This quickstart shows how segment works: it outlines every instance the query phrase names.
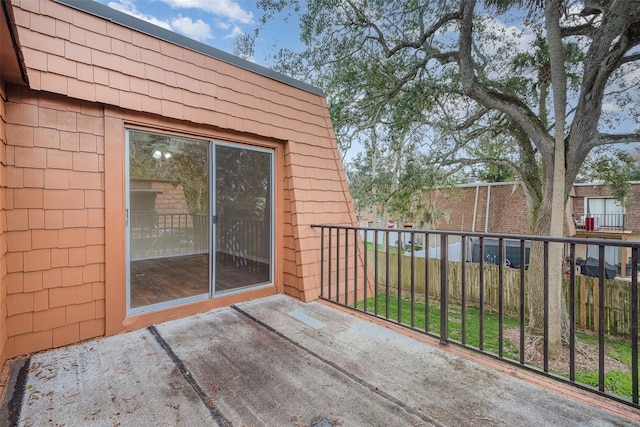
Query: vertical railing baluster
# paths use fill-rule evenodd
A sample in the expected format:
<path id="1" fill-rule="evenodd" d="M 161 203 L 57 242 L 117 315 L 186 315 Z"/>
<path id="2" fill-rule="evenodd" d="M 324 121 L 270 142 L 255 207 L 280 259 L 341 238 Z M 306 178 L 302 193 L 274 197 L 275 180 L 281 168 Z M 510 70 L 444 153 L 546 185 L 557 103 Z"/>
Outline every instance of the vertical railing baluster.
<path id="1" fill-rule="evenodd" d="M 402 263 L 403 253 L 402 249 L 403 245 L 403 237 L 402 232 L 398 231 L 397 238 L 397 288 L 397 319 L 398 323 L 402 323 Z"/>
<path id="2" fill-rule="evenodd" d="M 336 302 L 340 304 L 340 229 L 336 227 Z"/>
<path id="3" fill-rule="evenodd" d="M 599 391 L 604 392 L 605 388 L 605 295 L 605 271 L 604 267 L 605 257 L 605 245 L 599 245 L 599 277 L 598 290 L 599 294 L 598 315 L 598 355 L 599 385 L 598 387 Z"/>
<path id="4" fill-rule="evenodd" d="M 327 275 L 328 279 L 328 300 L 332 300 L 332 240 L 333 228 L 329 226 L 328 232 L 329 230 L 328 239 L 328 271 Z"/>
<path id="5" fill-rule="evenodd" d="M 345 274 L 344 272 L 345 286 L 344 285 L 345 292 L 344 305 L 348 307 L 348 292 L 349 294 L 348 278 L 349 274 L 348 270 L 349 262 L 349 252 L 348 248 L 349 242 L 349 232 L 348 228 L 345 228 Z"/>
<path id="6" fill-rule="evenodd" d="M 467 236 L 462 236 L 461 245 L 461 256 L 462 254 L 461 263 L 461 343 L 466 345 L 466 277 L 467 251 Z"/>
<path id="7" fill-rule="evenodd" d="M 485 297 L 484 293 L 485 289 L 485 280 L 484 237 L 480 237 L 479 240 L 480 271 L 479 278 L 479 338 L 478 349 L 483 350 L 484 348 L 484 311 Z"/>
<path id="8" fill-rule="evenodd" d="M 429 307 L 429 299 L 430 295 L 429 284 L 430 265 L 429 258 L 430 240 L 430 236 L 427 232 L 424 236 L 425 260 L 425 297 L 424 295 L 425 303 L 425 323 L 424 321 L 425 332 L 429 333 L 430 324 Z"/>
<path id="9" fill-rule="evenodd" d="M 503 307 L 504 271 L 505 258 L 504 254 L 505 248 L 505 242 L 503 238 L 499 238 L 498 241 L 498 353 L 499 357 L 503 358 L 503 331 L 504 327 L 503 320 Z"/>
<path id="10" fill-rule="evenodd" d="M 544 240 L 543 261 L 544 268 L 543 277 L 543 319 L 544 326 L 543 335 L 543 366 L 544 372 L 548 372 L 549 364 L 549 242 Z"/>
<path id="11" fill-rule="evenodd" d="M 364 237 L 363 246 L 364 250 L 363 259 L 363 279 L 364 287 L 363 291 L 364 305 L 364 311 L 367 312 L 368 310 L 368 279 L 369 275 L 368 268 L 368 230 L 364 230 Z"/>
<path id="12" fill-rule="evenodd" d="M 357 307 L 358 295 L 357 289 L 358 283 L 358 273 L 357 275 L 358 269 L 358 234 L 359 230 L 354 228 L 354 261 L 353 265 L 354 271 L 354 292 L 353 307 L 355 308 Z"/>
<path id="13" fill-rule="evenodd" d="M 519 308 L 519 346 L 519 354 L 520 364 L 524 364 L 526 355 L 525 350 L 525 313 L 526 315 L 525 306 L 525 286 L 526 258 L 525 241 L 520 239 L 520 278 L 519 289 L 520 293 Z"/>
<path id="14" fill-rule="evenodd" d="M 175 232 L 174 219 L 174 215 L 170 215 L 171 223 L 171 228 L 170 226 L 171 231 L 170 235 L 171 247 L 171 254 L 175 253 Z M 166 233 L 166 225 L 165 227 L 165 235 Z"/>
<path id="15" fill-rule="evenodd" d="M 390 248 L 389 239 L 390 235 L 388 230 L 385 231 L 386 241 L 385 249 L 386 251 L 386 261 L 385 259 L 386 264 L 385 269 L 386 267 L 385 276 L 385 318 L 389 320 L 389 306 L 390 284 L 390 265 L 389 254 Z"/>
<path id="16" fill-rule="evenodd" d="M 569 349 L 570 356 L 569 359 L 569 370 L 570 368 L 569 377 L 571 382 L 575 382 L 575 244 L 571 243 L 569 251 L 569 266 L 570 270 L 569 275 Z"/>
<path id="17" fill-rule="evenodd" d="M 631 290 L 631 324 L 630 328 L 631 342 L 631 361 L 632 367 L 631 371 L 632 379 L 632 400 L 637 406 L 639 402 L 638 375 L 639 375 L 638 368 L 638 263 L 639 259 L 638 252 L 638 246 L 634 246 L 632 249 Z"/>
<path id="18" fill-rule="evenodd" d="M 441 275 L 440 280 L 440 344 L 443 345 L 448 345 L 448 267 L 448 240 L 446 234 L 441 234 L 440 245 L 441 245 L 440 270 Z"/>
<path id="19" fill-rule="evenodd" d="M 412 328 L 415 327 L 415 233 L 411 230 L 410 237 L 411 241 L 410 272 L 410 313 L 411 317 L 410 322 Z"/>
<path id="20" fill-rule="evenodd" d="M 378 244 L 378 230 L 375 230 L 374 233 L 374 314 L 377 316 L 379 312 L 379 294 L 378 283 L 379 273 Z"/>
<path id="21" fill-rule="evenodd" d="M 325 227 L 323 226 L 321 227 L 320 228 L 320 238 L 321 236 L 320 247 L 321 256 L 320 263 L 321 261 L 320 268 L 320 295 L 321 299 L 324 299 L 325 295 L 324 284 L 324 264 L 325 266 L 324 259 L 324 233 Z"/>

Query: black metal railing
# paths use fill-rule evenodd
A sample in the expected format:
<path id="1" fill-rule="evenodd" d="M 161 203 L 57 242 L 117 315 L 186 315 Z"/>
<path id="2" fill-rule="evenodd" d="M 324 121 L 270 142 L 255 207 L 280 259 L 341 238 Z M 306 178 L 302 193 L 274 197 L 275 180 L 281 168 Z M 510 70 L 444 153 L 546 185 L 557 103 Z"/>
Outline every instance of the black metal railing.
<path id="1" fill-rule="evenodd" d="M 623 213 L 609 214 L 574 213 L 573 218 L 576 230 L 593 231 L 626 231 L 626 214 Z"/>
<path id="2" fill-rule="evenodd" d="M 529 370 L 535 371 L 640 409 L 638 391 L 638 252 L 640 244 L 618 240 L 551 238 L 541 236 L 493 234 L 315 225 L 319 229 L 321 256 L 321 298 L 401 325 L 438 338 L 443 345 L 451 343 L 489 355 Z M 563 326 L 566 358 L 555 356 L 549 340 L 552 321 L 549 314 L 550 264 L 549 254 L 552 247 L 561 250 L 564 271 L 562 282 L 566 322 Z M 606 260 L 612 251 L 620 251 L 619 258 L 630 261 L 631 273 L 628 278 L 610 278 L 612 273 Z M 541 285 L 543 325 L 533 333 L 531 329 L 532 313 L 530 292 Z M 597 361 L 597 367 L 584 367 L 575 356 L 591 351 L 589 356 Z M 581 256 L 596 245 L 598 249 L 595 264 L 582 262 Z M 530 265 L 536 247 L 541 261 Z"/>

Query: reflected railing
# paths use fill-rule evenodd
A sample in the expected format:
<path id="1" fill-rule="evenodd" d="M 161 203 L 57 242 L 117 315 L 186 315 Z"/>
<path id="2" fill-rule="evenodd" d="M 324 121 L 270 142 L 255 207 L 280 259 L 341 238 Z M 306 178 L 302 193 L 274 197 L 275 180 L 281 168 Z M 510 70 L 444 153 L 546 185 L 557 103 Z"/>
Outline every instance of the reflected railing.
<path id="1" fill-rule="evenodd" d="M 218 216 L 217 223 L 216 260 L 223 265 L 232 265 L 236 268 L 248 271 L 262 271 L 268 268 L 269 260 L 270 240 L 269 227 L 265 227 L 264 220 L 259 218 L 241 218 L 226 216 Z"/>
<path id="2" fill-rule="evenodd" d="M 208 235 L 209 237 L 207 215 L 196 215 L 185 213 L 151 214 L 134 214 L 130 217 L 130 255 L 132 260 L 204 253 L 209 252 Z"/>

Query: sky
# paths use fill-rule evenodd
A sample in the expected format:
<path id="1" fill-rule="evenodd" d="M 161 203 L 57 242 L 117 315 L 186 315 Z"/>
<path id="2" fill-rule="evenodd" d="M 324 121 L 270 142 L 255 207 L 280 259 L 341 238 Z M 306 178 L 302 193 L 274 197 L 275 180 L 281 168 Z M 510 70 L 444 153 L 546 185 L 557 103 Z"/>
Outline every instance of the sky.
<path id="1" fill-rule="evenodd" d="M 118 10 L 227 52 L 233 53 L 233 40 L 240 34 L 252 34 L 258 25 L 261 12 L 256 6 L 255 0 L 96 0 Z M 251 60 L 260 65 L 267 67 L 273 66 L 274 62 L 271 58 L 281 47 L 300 52 L 304 47 L 299 38 L 299 25 L 295 19 L 286 22 L 279 18 L 268 23 L 261 29 L 259 37 L 256 41 L 254 55 Z M 517 25 L 495 21 L 496 32 L 501 38 L 511 33 L 519 33 Z M 636 128 L 633 123 L 623 120 L 616 130 L 623 133 L 632 132 Z M 615 113 L 616 105 L 606 103 L 603 110 Z M 516 41 L 529 45 L 531 41 L 528 37 L 516 37 Z M 628 76 L 631 81 L 634 76 Z"/>
<path id="2" fill-rule="evenodd" d="M 230 53 L 233 53 L 233 40 L 237 35 L 253 32 L 257 26 L 260 15 L 254 0 L 96 0 L 101 3 L 120 11 Z M 295 23 L 277 20 L 269 23 L 262 29 L 255 48 L 254 62 L 264 66 L 270 66 L 269 58 L 278 48 L 303 49 L 298 37 L 300 27 Z"/>

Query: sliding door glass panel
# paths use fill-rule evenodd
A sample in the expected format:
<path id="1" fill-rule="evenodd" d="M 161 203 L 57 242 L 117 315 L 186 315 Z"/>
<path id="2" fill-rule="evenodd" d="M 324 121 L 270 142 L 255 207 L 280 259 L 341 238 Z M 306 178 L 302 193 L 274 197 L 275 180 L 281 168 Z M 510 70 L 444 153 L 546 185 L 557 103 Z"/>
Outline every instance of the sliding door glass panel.
<path id="1" fill-rule="evenodd" d="M 272 282 L 272 255 L 273 251 L 272 226 L 273 221 L 272 204 L 272 184 L 273 156 L 271 151 L 259 150 L 221 144 L 215 144 L 215 199 L 214 203 L 216 219 L 215 262 L 215 293 L 223 292 Z"/>
<path id="2" fill-rule="evenodd" d="M 139 131 L 128 131 L 128 228 L 129 284 L 128 307 L 133 312 L 164 306 L 208 296 L 210 292 L 210 268 L 209 193 L 209 143 L 201 141 L 168 135 L 163 135 Z"/>

